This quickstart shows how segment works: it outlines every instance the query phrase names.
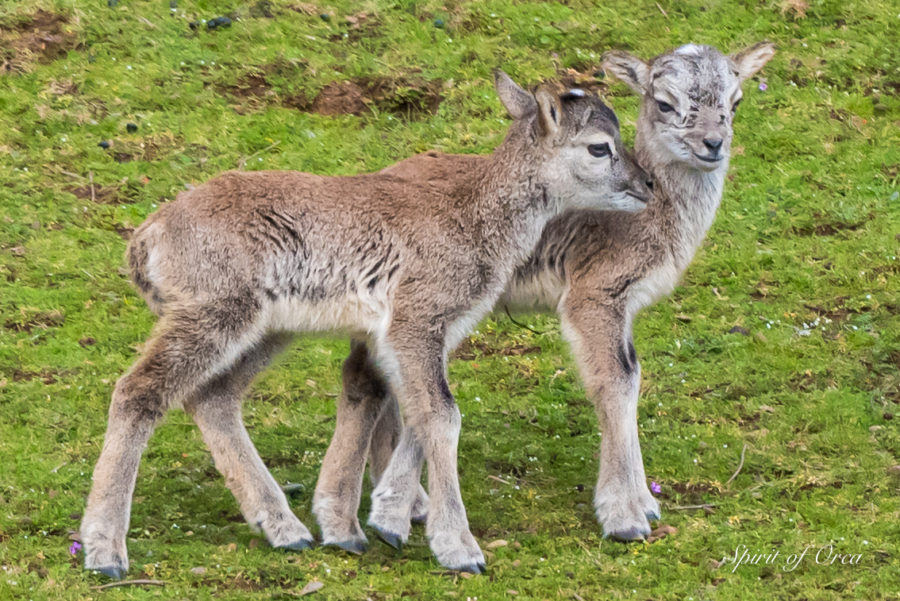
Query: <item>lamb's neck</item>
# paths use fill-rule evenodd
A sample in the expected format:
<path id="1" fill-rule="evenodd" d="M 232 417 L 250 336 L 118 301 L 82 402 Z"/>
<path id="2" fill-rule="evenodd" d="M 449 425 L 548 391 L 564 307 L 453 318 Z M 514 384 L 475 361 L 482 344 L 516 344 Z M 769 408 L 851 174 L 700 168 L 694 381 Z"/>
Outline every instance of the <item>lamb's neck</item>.
<path id="1" fill-rule="evenodd" d="M 543 187 L 535 183 L 536 178 L 532 175 L 534 162 L 532 158 L 504 144 L 479 166 L 463 196 L 466 215 L 476 224 L 474 229 L 482 243 L 480 251 L 488 254 L 497 266 L 510 270 L 526 261 L 536 246 L 546 223 L 557 213 L 555 202 L 548 197 Z"/>
<path id="2" fill-rule="evenodd" d="M 677 162 L 659 160 L 658 155 L 640 144 L 638 139 L 636 143 L 636 152 L 639 163 L 653 176 L 655 193 L 647 212 L 651 223 L 659 232 L 662 239 L 666 241 L 679 271 L 686 269 L 710 228 L 721 200 L 728 166 L 726 159 L 716 170 L 705 172 Z"/>

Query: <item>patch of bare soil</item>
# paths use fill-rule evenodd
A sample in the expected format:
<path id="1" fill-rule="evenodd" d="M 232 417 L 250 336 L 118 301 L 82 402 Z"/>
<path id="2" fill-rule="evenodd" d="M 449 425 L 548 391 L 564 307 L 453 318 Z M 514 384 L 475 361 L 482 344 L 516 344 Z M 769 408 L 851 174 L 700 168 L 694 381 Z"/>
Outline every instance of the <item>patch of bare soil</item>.
<path id="1" fill-rule="evenodd" d="M 48 385 L 58 382 L 60 377 L 71 374 L 73 372 L 62 372 L 45 369 L 38 371 L 15 369 L 12 373 L 12 381 L 19 382 L 35 380 L 39 380 Z"/>
<path id="2" fill-rule="evenodd" d="M 286 107 L 328 116 L 343 115 L 362 115 L 372 112 L 386 112 L 405 118 L 410 119 L 435 112 L 443 100 L 442 80 L 428 80 L 418 77 L 396 77 L 376 76 L 330 82 L 312 99 L 302 94 L 280 96 L 273 88 L 272 77 L 278 77 L 277 66 L 267 66 L 239 78 L 235 84 L 221 87 L 223 91 L 238 99 L 254 102 L 276 102 Z"/>
<path id="3" fill-rule="evenodd" d="M 827 220 L 826 216 L 817 213 L 812 215 L 817 219 L 818 223 L 800 226 L 794 226 L 792 229 L 795 235 L 804 237 L 813 236 L 832 236 L 844 231 L 856 231 L 863 227 L 866 223 L 874 218 L 874 214 L 869 214 L 866 219 L 858 222 L 852 223 L 834 220 Z"/>
<path id="4" fill-rule="evenodd" d="M 21 24 L 11 29 L 0 29 L 0 73 L 26 72 L 31 63 L 50 63 L 78 45 L 75 33 L 63 29 L 68 19 L 63 15 L 42 10 L 38 10 Z"/>
<path id="5" fill-rule="evenodd" d="M 92 185 L 87 185 L 70 188 L 68 191 L 80 199 L 85 200 L 89 200 L 99 204 L 116 205 L 126 202 L 120 195 L 117 189 L 113 187 L 94 184 L 92 189 Z"/>
<path id="6" fill-rule="evenodd" d="M 454 358 L 462 360 L 473 360 L 481 356 L 489 356 L 493 355 L 506 356 L 519 356 L 531 354 L 539 354 L 541 351 L 540 347 L 516 344 L 509 346 L 501 346 L 495 347 L 479 341 L 474 342 L 469 339 L 465 339 L 453 353 Z"/>
<path id="7" fill-rule="evenodd" d="M 372 77 L 330 83 L 319 93 L 313 101 L 305 106 L 301 104 L 296 107 L 323 115 L 334 115 L 349 114 L 360 115 L 369 112 L 386 112 L 406 118 L 411 118 L 435 112 L 443 100 L 441 81 L 406 78 Z"/>
<path id="8" fill-rule="evenodd" d="M 20 315 L 18 319 L 10 319 L 4 322 L 4 328 L 14 331 L 30 333 L 35 329 L 41 329 L 45 330 L 53 327 L 57 327 L 63 324 L 65 319 L 64 315 L 60 310 L 39 311 L 23 309 L 20 309 Z"/>

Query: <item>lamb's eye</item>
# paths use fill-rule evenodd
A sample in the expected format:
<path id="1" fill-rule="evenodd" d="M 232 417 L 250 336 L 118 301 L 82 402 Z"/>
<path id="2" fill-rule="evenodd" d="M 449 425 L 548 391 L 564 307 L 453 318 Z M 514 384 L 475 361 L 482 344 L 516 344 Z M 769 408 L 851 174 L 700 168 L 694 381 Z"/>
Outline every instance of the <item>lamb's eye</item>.
<path id="1" fill-rule="evenodd" d="M 608 143 L 604 143 L 600 144 L 594 144 L 588 145 L 588 150 L 591 155 L 595 157 L 606 157 L 611 155 L 610 147 Z"/>
<path id="2" fill-rule="evenodd" d="M 735 112 L 740 104 L 742 100 L 743 99 L 738 99 L 732 106 L 732 112 Z"/>
<path id="3" fill-rule="evenodd" d="M 658 107 L 660 111 L 664 113 L 672 112 L 676 109 L 669 104 L 665 102 L 659 101 L 657 101 Z"/>

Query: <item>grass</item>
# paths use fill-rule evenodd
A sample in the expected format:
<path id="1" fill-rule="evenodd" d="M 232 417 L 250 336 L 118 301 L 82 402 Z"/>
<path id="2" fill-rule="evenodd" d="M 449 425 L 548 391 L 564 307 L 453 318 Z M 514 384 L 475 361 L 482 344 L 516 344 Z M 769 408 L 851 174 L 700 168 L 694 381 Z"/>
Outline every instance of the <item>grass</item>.
<path id="1" fill-rule="evenodd" d="M 895 2 L 773 0 L 600 3 L 337 1 L 319 7 L 286 0 L 244 4 L 217 0 L 123 1 L 114 6 L 70 0 L 27 0 L 0 6 L 0 303 L 0 599 L 294 599 L 310 580 L 325 584 L 313 597 L 324 599 L 900 599 L 900 438 L 896 418 L 900 396 L 900 199 L 900 25 Z M 451 365 L 451 382 L 465 417 L 460 447 L 461 480 L 473 531 L 484 545 L 501 538 L 509 543 L 488 552 L 489 576 L 469 578 L 443 573 L 431 557 L 420 526 L 402 553 L 375 542 L 361 558 L 324 548 L 297 554 L 276 552 L 247 528 L 190 419 L 173 412 L 152 439 L 141 466 L 130 529 L 131 578 L 164 579 L 166 586 L 93 590 L 104 579 L 84 571 L 67 549 L 78 523 L 102 441 L 112 384 L 133 360 L 153 321 L 123 272 L 124 237 L 160 204 L 225 168 L 292 169 L 336 174 L 375 170 L 418 151 L 487 152 L 501 140 L 507 121 L 488 83 L 490 70 L 499 65 L 525 84 L 560 75 L 597 85 L 618 112 L 631 138 L 637 100 L 625 89 L 595 76 L 602 51 L 620 47 L 648 57 L 690 40 L 734 51 L 762 38 L 776 41 L 780 53 L 746 89 L 736 122 L 735 154 L 721 212 L 681 287 L 639 319 L 635 336 L 644 372 L 640 419 L 648 477 L 662 485 L 663 522 L 678 532 L 648 545 L 605 541 L 590 509 L 599 442 L 595 418 L 553 315 L 523 316 L 541 335 L 519 328 L 503 317 L 481 323 L 468 352 Z M 307 486 L 292 507 L 312 527 L 309 495 L 332 430 L 345 339 L 305 338 L 259 380 L 246 403 L 246 420 L 259 450 L 278 480 Z M 780 553 L 772 565 L 716 565 L 743 545 L 753 553 Z M 838 553 L 862 556 L 853 564 L 817 565 L 814 553 L 830 543 Z M 188 22 L 223 15 L 236 18 L 230 28 L 190 30 Z M 811 548 L 795 571 L 784 570 L 785 558 Z M 711 512 L 675 510 L 673 506 L 715 504 Z M 745 444 L 744 468 L 730 482 Z"/>

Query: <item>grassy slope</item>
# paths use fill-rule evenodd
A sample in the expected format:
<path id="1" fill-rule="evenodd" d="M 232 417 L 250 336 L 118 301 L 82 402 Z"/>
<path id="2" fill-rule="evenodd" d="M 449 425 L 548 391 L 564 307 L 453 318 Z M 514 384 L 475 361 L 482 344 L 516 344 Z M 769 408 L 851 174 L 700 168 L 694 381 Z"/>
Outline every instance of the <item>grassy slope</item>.
<path id="1" fill-rule="evenodd" d="M 49 63 L 21 51 L 14 56 L 17 73 L 0 76 L 0 594 L 1 599 L 290 598 L 312 578 L 323 581 L 322 599 L 475 598 L 799 599 L 899 598 L 900 476 L 889 473 L 900 453 L 896 414 L 900 400 L 900 288 L 898 280 L 900 121 L 897 6 L 890 2 L 816 1 L 801 15 L 777 2 L 660 2 L 631 2 L 547 4 L 491 0 L 480 2 L 337 2 L 311 12 L 330 12 L 330 21 L 287 9 L 290 0 L 273 0 L 274 19 L 241 8 L 231 29 L 193 34 L 187 21 L 229 13 L 238 3 L 181 0 L 174 16 L 164 0 L 119 3 L 29 0 L 0 6 L 4 35 L 39 7 L 68 17 L 59 34 L 74 48 Z M 165 579 L 167 588 L 90 590 L 101 578 L 81 571 L 68 553 L 67 531 L 76 528 L 102 438 L 111 385 L 134 358 L 153 321 L 122 272 L 123 232 L 182 189 L 250 157 L 246 168 L 289 168 L 335 174 L 372 170 L 419 151 L 486 152 L 501 139 L 506 121 L 489 85 L 489 69 L 501 65 L 521 81 L 532 83 L 568 68 L 592 74 L 602 51 L 615 46 L 648 56 L 689 40 L 734 50 L 764 37 L 776 41 L 781 51 L 763 73 L 768 89 L 748 81 L 736 125 L 736 150 L 723 205 L 706 244 L 676 294 L 643 314 L 635 335 L 645 371 L 640 415 L 648 476 L 662 485 L 663 521 L 678 528 L 676 535 L 650 545 L 603 542 L 590 507 L 599 444 L 595 420 L 553 316 L 528 317 L 538 336 L 501 320 L 485 322 L 473 337 L 475 353 L 451 366 L 451 380 L 465 417 L 460 449 L 461 477 L 473 530 L 484 544 L 501 537 L 512 543 L 489 554 L 489 577 L 440 576 L 419 527 L 402 554 L 377 543 L 359 558 L 321 549 L 299 554 L 276 553 L 246 527 L 192 424 L 183 414 L 172 414 L 154 436 L 141 467 L 129 542 L 133 576 Z M 311 491 L 331 432 L 345 340 L 305 339 L 257 382 L 245 416 L 261 453 L 279 481 L 301 482 Z M 283 106 L 310 97 L 331 81 L 371 76 L 408 79 L 373 115 L 326 117 Z M 739 544 L 785 555 L 832 542 L 842 552 L 863 554 L 859 566 L 817 566 L 811 556 L 793 573 L 772 566 L 714 567 Z M 417 98 L 417 82 L 442 79 L 445 99 L 436 112 L 408 120 L 389 107 Z M 637 101 L 619 84 L 606 92 L 631 136 Z M 312 526 L 308 493 L 293 503 L 298 516 Z M 665 510 L 693 503 L 715 503 L 714 513 Z M 343 19 L 362 10 L 372 15 L 355 31 Z M 727 483 L 746 442 L 746 463 L 734 482 Z M 263 76 L 270 89 L 245 94 Z M 93 173 L 96 203 L 89 198 L 88 173 Z M 516 487 L 496 483 L 488 474 L 518 482 Z M 114 139 L 112 150 L 97 148 L 101 139 Z M 807 337 L 799 331 L 823 314 Z M 727 333 L 737 324 L 750 336 Z M 116 151 L 134 159 L 117 163 Z"/>

